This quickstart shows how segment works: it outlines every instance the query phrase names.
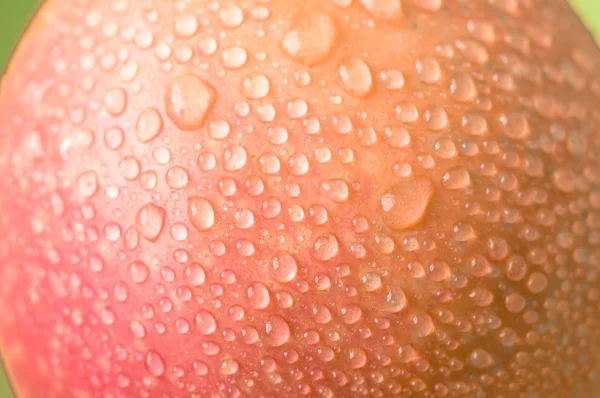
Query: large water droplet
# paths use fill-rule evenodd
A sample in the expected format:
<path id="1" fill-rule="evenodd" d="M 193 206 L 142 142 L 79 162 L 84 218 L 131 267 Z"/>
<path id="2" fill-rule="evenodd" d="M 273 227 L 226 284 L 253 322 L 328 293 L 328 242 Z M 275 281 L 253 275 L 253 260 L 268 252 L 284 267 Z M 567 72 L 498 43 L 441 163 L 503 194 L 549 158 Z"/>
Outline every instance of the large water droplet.
<path id="1" fill-rule="evenodd" d="M 202 197 L 190 197 L 188 200 L 188 215 L 192 224 L 198 231 L 202 232 L 211 228 L 215 222 L 215 213 L 212 204 L 206 199 Z"/>
<path id="2" fill-rule="evenodd" d="M 293 256 L 288 253 L 284 252 L 274 257 L 271 263 L 273 276 L 274 279 L 279 282 L 284 283 L 292 281 L 295 277 L 297 273 L 297 263 Z"/>
<path id="3" fill-rule="evenodd" d="M 338 42 L 338 30 L 335 22 L 331 16 L 319 10 L 310 9 L 312 10 L 304 12 L 296 20 L 284 37 L 282 44 L 283 49 L 286 54 L 296 61 L 309 66 L 318 64 L 323 62 L 329 58 L 333 52 Z"/>
<path id="4" fill-rule="evenodd" d="M 185 268 L 184 272 L 184 276 L 186 283 L 193 287 L 196 287 L 204 284 L 206 278 L 206 274 L 203 267 L 197 263 L 193 263 Z"/>
<path id="5" fill-rule="evenodd" d="M 198 129 L 203 125 L 206 116 L 212 107 L 216 99 L 216 91 L 213 86 L 203 80 L 195 74 L 187 73 L 178 76 L 172 80 L 167 89 L 166 96 L 166 109 L 167 113 L 173 122 L 182 130 L 188 131 Z"/>
<path id="6" fill-rule="evenodd" d="M 384 307 L 386 311 L 393 313 L 399 312 L 405 308 L 407 304 L 407 299 L 406 295 L 401 287 L 397 286 L 390 286 L 387 290 Z"/>
<path id="7" fill-rule="evenodd" d="M 98 190 L 98 174 L 94 171 L 86 171 L 81 174 L 78 179 L 77 184 L 78 189 L 81 196 L 85 198 L 89 198 L 93 196 Z"/>
<path id="8" fill-rule="evenodd" d="M 374 91 L 373 78 L 370 68 L 362 59 L 356 58 L 350 58 L 345 60 L 340 64 L 338 72 L 342 83 L 342 87 L 352 96 L 359 99 L 365 98 Z"/>
<path id="9" fill-rule="evenodd" d="M 217 322 L 213 314 L 205 310 L 200 310 L 195 316 L 195 322 L 197 330 L 200 334 L 205 335 L 210 335 L 215 332 L 217 326 Z"/>
<path id="10" fill-rule="evenodd" d="M 135 261 L 129 265 L 129 275 L 131 280 L 136 283 L 141 283 L 145 282 L 148 278 L 150 273 L 149 269 L 147 265 L 140 261 Z"/>
<path id="11" fill-rule="evenodd" d="M 385 21 L 394 23 L 398 23 L 402 18 L 403 14 L 402 5 L 400 0 L 359 0 L 364 9 L 375 18 Z"/>
<path id="12" fill-rule="evenodd" d="M 163 375 L 165 371 L 165 365 L 164 361 L 162 357 L 158 352 L 152 350 L 147 353 L 145 361 L 146 367 L 148 371 L 152 376 L 159 377 Z"/>
<path id="13" fill-rule="evenodd" d="M 143 237 L 149 241 L 154 242 L 157 240 L 163 228 L 166 215 L 165 209 L 152 203 L 148 203 L 141 208 L 137 214 L 136 219 L 136 226 L 138 231 Z"/>
<path id="14" fill-rule="evenodd" d="M 248 300 L 251 307 L 257 309 L 263 309 L 268 306 L 270 302 L 270 298 L 269 291 L 266 286 L 262 283 L 258 282 L 253 282 L 249 287 L 247 291 Z"/>
<path id="15" fill-rule="evenodd" d="M 345 181 L 338 179 L 333 179 L 322 182 L 319 189 L 319 193 L 324 196 L 333 201 L 340 203 L 344 202 L 348 199 L 349 195 L 349 189 L 348 185 Z"/>
<path id="16" fill-rule="evenodd" d="M 142 111 L 137 121 L 135 131 L 137 139 L 142 143 L 145 143 L 150 141 L 158 135 L 162 131 L 163 125 L 163 121 L 162 117 L 159 112 L 156 108 L 148 108 Z"/>
<path id="17" fill-rule="evenodd" d="M 242 85 L 242 93 L 248 98 L 253 99 L 257 99 L 264 98 L 269 93 L 270 87 L 270 82 L 268 78 L 263 74 L 251 74 L 244 79 Z"/>
<path id="18" fill-rule="evenodd" d="M 339 248 L 339 244 L 337 238 L 333 234 L 329 233 L 325 233 L 318 237 L 314 244 L 312 253 L 315 258 L 321 261 L 328 261 L 332 259 L 338 252 Z"/>
<path id="19" fill-rule="evenodd" d="M 245 166 L 247 159 L 247 154 L 245 149 L 239 145 L 235 144 L 227 147 L 223 155 L 223 168 L 227 171 L 235 171 L 240 169 Z"/>
<path id="20" fill-rule="evenodd" d="M 424 218 L 428 207 L 434 194 L 434 186 L 428 178 L 424 177 L 408 178 L 394 186 L 383 195 L 381 199 L 381 205 L 383 221 L 388 227 L 394 230 L 399 231 L 415 226 Z"/>
<path id="21" fill-rule="evenodd" d="M 263 338 L 266 345 L 272 347 L 278 347 L 283 345 L 289 340 L 291 332 L 287 323 L 284 319 L 279 316 L 271 316 L 265 324 L 263 332 Z"/>

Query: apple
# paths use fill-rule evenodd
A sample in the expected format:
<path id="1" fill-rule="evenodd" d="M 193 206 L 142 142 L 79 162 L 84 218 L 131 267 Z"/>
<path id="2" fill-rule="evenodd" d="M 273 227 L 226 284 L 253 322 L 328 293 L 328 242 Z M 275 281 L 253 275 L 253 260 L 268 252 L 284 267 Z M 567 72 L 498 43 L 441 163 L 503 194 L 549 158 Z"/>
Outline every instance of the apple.
<path id="1" fill-rule="evenodd" d="M 0 348 L 16 393 L 22 398 L 229 397 L 591 397 L 600 390 L 600 138 L 600 52 L 565 0 L 172 0 L 47 0 L 39 10 L 11 61 L 0 87 Z"/>

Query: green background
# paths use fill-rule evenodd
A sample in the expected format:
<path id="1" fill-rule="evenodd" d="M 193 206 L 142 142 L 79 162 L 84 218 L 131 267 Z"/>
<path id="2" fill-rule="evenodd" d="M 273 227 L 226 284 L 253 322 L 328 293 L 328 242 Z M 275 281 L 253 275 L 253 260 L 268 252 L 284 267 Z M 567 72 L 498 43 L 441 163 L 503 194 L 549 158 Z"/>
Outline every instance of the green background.
<path id="1" fill-rule="evenodd" d="M 3 70 L 18 39 L 20 34 L 26 25 L 28 20 L 32 14 L 38 1 L 36 0 L 6 0 L 0 2 L 0 70 Z M 600 0 L 570 0 L 584 21 L 595 34 L 597 38 L 600 38 Z M 0 398 L 8 398 L 12 397 L 9 386 L 0 367 Z"/>

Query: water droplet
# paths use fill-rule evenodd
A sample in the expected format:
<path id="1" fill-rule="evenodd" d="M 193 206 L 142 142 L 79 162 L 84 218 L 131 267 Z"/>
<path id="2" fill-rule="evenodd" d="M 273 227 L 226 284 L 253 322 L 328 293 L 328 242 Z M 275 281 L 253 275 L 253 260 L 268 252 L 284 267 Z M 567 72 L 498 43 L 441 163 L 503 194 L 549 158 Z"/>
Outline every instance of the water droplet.
<path id="1" fill-rule="evenodd" d="M 332 259 L 338 252 L 339 248 L 339 244 L 337 238 L 333 234 L 329 233 L 325 233 L 318 237 L 314 244 L 312 253 L 315 258 L 321 261 L 328 261 Z"/>
<path id="2" fill-rule="evenodd" d="M 454 99 L 460 102 L 472 102 L 477 98 L 478 94 L 478 90 L 476 84 L 474 80 L 469 73 L 465 72 L 460 72 L 453 75 L 450 81 L 450 93 Z"/>
<path id="3" fill-rule="evenodd" d="M 394 230 L 399 231 L 415 226 L 424 218 L 428 207 L 434 194 L 434 187 L 430 180 L 425 177 L 416 177 L 414 178 L 408 178 L 394 186 L 383 195 L 381 199 L 381 205 L 383 221 L 388 227 Z"/>
<path id="4" fill-rule="evenodd" d="M 431 84 L 439 82 L 441 78 L 441 68 L 438 61 L 434 57 L 426 56 L 417 59 L 415 65 L 416 72 L 418 77 L 422 82 Z"/>
<path id="5" fill-rule="evenodd" d="M 166 215 L 165 209 L 152 203 L 148 203 L 139 210 L 136 217 L 136 226 L 139 233 L 148 241 L 155 242 L 158 238 L 163 228 Z"/>
<path id="6" fill-rule="evenodd" d="M 104 136 L 104 140 L 106 147 L 112 150 L 119 149 L 123 143 L 125 134 L 123 130 L 119 127 L 110 127 L 105 130 Z"/>
<path id="7" fill-rule="evenodd" d="M 424 11 L 431 12 L 435 12 L 440 10 L 442 6 L 443 2 L 443 0 L 412 0 L 412 2 L 415 6 L 416 7 Z"/>
<path id="8" fill-rule="evenodd" d="M 126 283 L 121 281 L 116 283 L 113 287 L 113 294 L 115 298 L 118 302 L 126 302 L 129 296 L 129 289 Z"/>
<path id="9" fill-rule="evenodd" d="M 236 171 L 240 169 L 245 166 L 247 159 L 247 154 L 245 149 L 239 145 L 235 144 L 227 147 L 224 153 L 223 158 L 223 166 L 226 171 Z"/>
<path id="10" fill-rule="evenodd" d="M 504 129 L 504 132 L 506 136 L 512 139 L 519 139 L 519 140 L 528 138 L 531 134 L 531 130 L 527 116 L 521 112 L 511 112 L 509 113 L 503 113 L 500 117 L 500 122 Z"/>
<path id="11" fill-rule="evenodd" d="M 86 171 L 81 174 L 78 179 L 77 184 L 80 195 L 85 198 L 89 198 L 93 196 L 98 190 L 98 174 L 94 171 Z"/>
<path id="12" fill-rule="evenodd" d="M 308 159 L 306 155 L 302 153 L 293 153 L 288 160 L 288 164 L 291 175 L 298 176 L 305 175 L 309 169 L 309 163 Z"/>
<path id="13" fill-rule="evenodd" d="M 339 312 L 342 322 L 346 324 L 353 324 L 359 321 L 362 317 L 362 311 L 360 307 L 354 304 L 349 304 L 351 305 L 346 305 L 341 307 Z"/>
<path id="14" fill-rule="evenodd" d="M 333 52 L 338 42 L 338 30 L 334 19 L 329 15 L 319 10 L 312 9 L 309 11 L 303 12 L 294 22 L 291 28 L 285 35 L 282 42 L 283 51 L 294 60 L 308 66 L 319 64 L 327 60 Z"/>
<path id="15" fill-rule="evenodd" d="M 380 71 L 378 76 L 382 86 L 389 90 L 399 90 L 403 88 L 405 83 L 405 78 L 401 71 L 394 69 L 386 69 L 381 71 Z"/>
<path id="16" fill-rule="evenodd" d="M 136 179 L 139 175 L 141 168 L 140 164 L 138 160 L 132 156 L 125 156 L 119 163 L 119 170 L 121 174 L 125 179 L 132 180 Z"/>
<path id="17" fill-rule="evenodd" d="M 163 126 L 163 120 L 159 112 L 156 108 L 148 108 L 142 111 L 137 121 L 136 128 L 135 130 L 137 139 L 142 143 L 146 143 L 150 141 L 156 137 L 162 130 Z"/>
<path id="18" fill-rule="evenodd" d="M 146 336 L 146 330 L 144 326 L 141 322 L 137 320 L 134 320 L 130 322 L 130 329 L 135 338 L 142 339 Z"/>
<path id="19" fill-rule="evenodd" d="M 293 256 L 288 253 L 284 252 L 274 257 L 271 263 L 272 268 L 273 278 L 280 283 L 284 283 L 292 281 L 295 277 L 297 273 L 297 263 Z"/>
<path id="20" fill-rule="evenodd" d="M 129 275 L 132 281 L 136 283 L 140 284 L 144 282 L 148 279 L 150 273 L 149 269 L 147 265 L 140 261 L 135 261 L 129 265 Z"/>
<path id="21" fill-rule="evenodd" d="M 175 25 L 175 30 L 178 36 L 185 38 L 193 36 L 197 32 L 198 28 L 198 22 L 197 18 L 193 15 L 186 15 L 176 18 Z"/>
<path id="22" fill-rule="evenodd" d="M 206 199 L 202 197 L 190 197 L 188 200 L 188 215 L 192 224 L 198 231 L 203 232 L 211 228 L 215 222 L 215 213 L 212 204 Z"/>
<path id="23" fill-rule="evenodd" d="M 382 283 L 381 278 L 377 273 L 373 272 L 365 272 L 361 277 L 361 281 L 364 291 L 371 292 L 381 288 Z"/>
<path id="24" fill-rule="evenodd" d="M 400 0 L 359 0 L 364 9 L 375 18 L 381 20 L 393 23 L 397 23 L 402 20 L 403 12 L 402 5 Z"/>
<path id="25" fill-rule="evenodd" d="M 216 91 L 213 86 L 207 83 L 198 76 L 190 73 L 186 73 L 178 76 L 172 80 L 168 86 L 166 94 L 166 110 L 168 115 L 175 125 L 182 130 L 187 131 L 198 129 L 203 125 L 206 116 L 212 107 L 216 99 Z"/>
<path id="26" fill-rule="evenodd" d="M 162 357 L 157 351 L 152 350 L 147 353 L 145 361 L 146 367 L 148 371 L 151 375 L 155 377 L 159 377 L 163 375 L 165 371 L 165 365 L 164 361 Z"/>
<path id="27" fill-rule="evenodd" d="M 333 179 L 322 182 L 319 189 L 319 193 L 325 197 L 335 202 L 341 203 L 346 201 L 349 196 L 349 189 L 348 185 L 345 181 L 337 179 Z"/>
<path id="28" fill-rule="evenodd" d="M 374 91 L 373 78 L 370 68 L 362 59 L 356 58 L 348 58 L 340 64 L 338 71 L 344 90 L 354 97 L 360 99 L 364 98 L 371 94 Z"/>
<path id="29" fill-rule="evenodd" d="M 184 272 L 184 276 L 185 280 L 190 286 L 195 287 L 201 286 L 205 282 L 206 276 L 204 269 L 199 263 L 193 263 L 185 268 Z"/>
<path id="30" fill-rule="evenodd" d="M 471 185 L 471 181 L 470 174 L 465 168 L 458 166 L 450 169 L 446 171 L 443 177 L 443 184 L 444 188 L 452 190 L 462 189 L 466 188 Z"/>
<path id="31" fill-rule="evenodd" d="M 271 316 L 264 325 L 263 336 L 265 344 L 270 347 L 279 347 L 285 344 L 289 340 L 291 333 L 289 327 L 287 323 L 284 319 L 279 316 Z"/>
<path id="32" fill-rule="evenodd" d="M 203 335 L 210 335 L 214 333 L 217 328 L 217 322 L 213 314 L 205 310 L 200 310 L 195 316 L 195 320 L 196 328 L 199 333 Z"/>
<path id="33" fill-rule="evenodd" d="M 114 116 L 117 116 L 123 113 L 127 105 L 127 94 L 125 90 L 121 88 L 114 88 L 107 91 L 104 100 L 104 106 L 108 113 Z"/>
<path id="34" fill-rule="evenodd" d="M 220 365 L 219 367 L 219 371 L 222 375 L 229 376 L 234 374 L 237 373 L 238 369 L 239 369 L 239 365 L 237 361 L 231 358 L 226 358 L 228 359 L 223 360 Z"/>
<path id="35" fill-rule="evenodd" d="M 269 291 L 266 286 L 262 283 L 258 282 L 253 282 L 250 286 L 247 291 L 248 300 L 251 307 L 257 309 L 263 309 L 267 308 L 270 302 L 270 298 Z"/>
<path id="36" fill-rule="evenodd" d="M 554 185 L 559 191 L 567 193 L 571 192 L 575 189 L 576 185 L 575 183 L 576 179 L 576 174 L 572 170 L 562 167 L 560 167 L 553 171 L 552 177 L 552 181 Z"/>
<path id="37" fill-rule="evenodd" d="M 402 289 L 398 286 L 387 287 L 387 291 L 385 299 L 385 303 L 384 307 L 386 311 L 392 313 L 396 313 L 402 311 L 406 307 L 407 303 L 407 299 L 406 295 Z"/>
<path id="38" fill-rule="evenodd" d="M 223 49 L 222 54 L 223 67 L 230 69 L 236 69 L 240 68 L 246 64 L 247 58 L 247 54 L 246 50 L 238 46 L 233 46 L 228 48 Z"/>
<path id="39" fill-rule="evenodd" d="M 363 368 L 366 364 L 367 360 L 367 356 L 365 351 L 359 348 L 351 348 L 348 353 L 348 358 L 351 369 L 358 369 Z"/>
<path id="40" fill-rule="evenodd" d="M 493 358 L 490 353 L 485 350 L 480 348 L 476 348 L 471 352 L 469 356 L 469 360 L 472 366 L 479 369 L 489 368 L 494 362 Z"/>
<path id="41" fill-rule="evenodd" d="M 188 185 L 189 177 L 187 171 L 183 168 L 179 166 L 175 166 L 168 169 L 166 175 L 166 181 L 168 186 L 173 189 L 179 189 L 183 188 Z"/>
<path id="42" fill-rule="evenodd" d="M 535 294 L 542 293 L 546 288 L 548 284 L 548 279 L 543 273 L 539 272 L 533 272 L 529 277 L 527 281 L 527 287 L 529 291 Z"/>
<path id="43" fill-rule="evenodd" d="M 229 5 L 222 8 L 221 9 L 219 14 L 220 20 L 224 27 L 232 29 L 238 27 L 243 23 L 244 19 L 244 12 L 239 6 Z"/>
<path id="44" fill-rule="evenodd" d="M 241 208 L 235 211 L 234 218 L 234 223 L 237 228 L 242 229 L 247 229 L 253 226 L 255 221 L 254 215 L 251 210 L 245 208 Z"/>
<path id="45" fill-rule="evenodd" d="M 242 84 L 242 92 L 245 97 L 252 99 L 259 99 L 263 98 L 267 96 L 270 90 L 270 82 L 268 78 L 263 74 L 252 74 L 245 77 Z"/>

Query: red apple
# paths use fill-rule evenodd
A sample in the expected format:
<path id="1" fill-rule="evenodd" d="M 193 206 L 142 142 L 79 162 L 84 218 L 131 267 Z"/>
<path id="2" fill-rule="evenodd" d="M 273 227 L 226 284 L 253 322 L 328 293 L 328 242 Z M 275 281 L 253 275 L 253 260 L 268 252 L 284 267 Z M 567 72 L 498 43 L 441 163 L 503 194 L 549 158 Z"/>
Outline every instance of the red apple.
<path id="1" fill-rule="evenodd" d="M 16 392 L 22 398 L 213 397 L 591 397 L 599 386 L 600 344 L 600 138 L 600 52 L 564 0 L 96 0 L 48 0 L 40 9 L 12 59 L 0 88 L 0 347 Z"/>

